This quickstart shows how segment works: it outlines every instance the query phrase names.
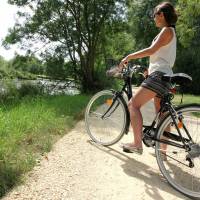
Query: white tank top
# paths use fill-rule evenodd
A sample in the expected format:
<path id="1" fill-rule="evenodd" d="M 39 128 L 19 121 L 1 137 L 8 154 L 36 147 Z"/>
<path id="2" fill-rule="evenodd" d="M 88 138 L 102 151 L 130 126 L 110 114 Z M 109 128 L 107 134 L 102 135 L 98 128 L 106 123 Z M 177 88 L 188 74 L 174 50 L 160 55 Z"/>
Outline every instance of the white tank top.
<path id="1" fill-rule="evenodd" d="M 174 28 L 170 28 L 172 29 L 174 34 L 172 39 L 167 45 L 163 46 L 159 49 L 152 55 L 150 57 L 150 63 L 148 71 L 150 75 L 153 72 L 158 71 L 163 72 L 167 74 L 172 75 L 173 73 L 172 68 L 174 64 L 176 57 L 176 34 Z M 162 33 L 162 29 L 161 31 L 158 35 L 158 36 Z M 153 44 L 155 41 L 152 42 L 152 43 Z"/>

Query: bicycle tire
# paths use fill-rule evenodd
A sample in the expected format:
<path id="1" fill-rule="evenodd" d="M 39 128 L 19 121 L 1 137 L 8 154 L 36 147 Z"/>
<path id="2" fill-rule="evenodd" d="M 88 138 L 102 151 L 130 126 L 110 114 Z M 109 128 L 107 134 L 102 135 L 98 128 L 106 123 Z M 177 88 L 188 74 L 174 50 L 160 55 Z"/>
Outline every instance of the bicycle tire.
<path id="1" fill-rule="evenodd" d="M 85 124 L 87 132 L 91 139 L 95 142 L 104 146 L 108 146 L 112 145 L 116 143 L 120 140 L 127 130 L 128 122 L 128 111 L 127 106 L 124 99 L 120 96 L 116 97 L 115 92 L 111 90 L 103 90 L 94 95 L 89 102 L 86 108 L 85 115 Z M 102 117 L 111 105 L 115 96 L 116 100 L 109 112 L 102 119 Z"/>
<path id="2" fill-rule="evenodd" d="M 171 145 L 167 145 L 166 152 L 167 157 L 163 156 L 163 147 L 159 141 L 156 141 L 155 150 L 157 162 L 159 166 L 160 170 L 165 178 L 166 178 L 170 185 L 180 192 L 190 197 L 195 198 L 200 198 L 200 156 L 193 158 L 191 160 L 195 163 L 193 167 L 189 166 L 189 162 L 186 160 L 189 153 L 185 149 L 181 150 L 177 147 Z M 190 104 L 186 105 L 180 106 L 176 108 L 177 113 L 181 113 L 183 116 L 183 125 L 181 122 L 179 129 L 184 138 L 188 138 L 185 130 L 187 129 L 192 137 L 195 143 L 200 147 L 200 104 Z M 169 113 L 168 113 L 160 123 L 157 130 L 157 139 L 160 140 L 167 136 L 165 131 L 170 125 L 170 132 L 178 135 L 177 131 Z M 176 139 L 171 138 L 167 138 L 168 141 L 172 141 L 181 144 L 181 141 Z"/>

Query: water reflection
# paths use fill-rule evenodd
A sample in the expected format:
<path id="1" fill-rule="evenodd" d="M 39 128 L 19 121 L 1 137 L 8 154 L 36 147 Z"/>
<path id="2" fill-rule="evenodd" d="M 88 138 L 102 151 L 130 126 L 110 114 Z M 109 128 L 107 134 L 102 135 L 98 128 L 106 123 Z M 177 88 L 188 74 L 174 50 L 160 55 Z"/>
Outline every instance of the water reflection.
<path id="1" fill-rule="evenodd" d="M 35 80 L 23 80 L 19 79 L 5 80 L 1 80 L 0 85 L 0 93 L 5 93 L 7 88 L 5 82 L 9 82 L 14 85 L 17 89 L 19 89 L 21 88 L 23 84 L 30 84 L 42 88 L 45 94 L 54 95 L 64 94 L 69 95 L 75 95 L 80 93 L 79 87 L 71 80 L 64 81 L 62 80 L 53 80 L 41 78 L 39 78 Z"/>

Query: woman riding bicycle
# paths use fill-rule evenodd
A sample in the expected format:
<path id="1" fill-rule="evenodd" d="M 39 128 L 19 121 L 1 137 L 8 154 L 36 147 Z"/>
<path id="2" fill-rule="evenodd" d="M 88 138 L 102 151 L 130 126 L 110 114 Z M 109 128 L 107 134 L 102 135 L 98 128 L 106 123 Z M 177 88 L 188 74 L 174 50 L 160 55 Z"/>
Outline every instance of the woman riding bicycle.
<path id="1" fill-rule="evenodd" d="M 175 10 L 172 4 L 168 2 L 163 2 L 155 7 L 153 15 L 156 27 L 161 29 L 160 33 L 154 38 L 150 47 L 144 49 L 128 55 L 122 60 L 118 67 L 120 71 L 121 71 L 125 64 L 129 62 L 130 60 L 139 58 L 150 57 L 150 62 L 148 70 L 148 75 L 139 88 L 135 94 L 129 102 L 129 108 L 131 123 L 133 130 L 134 136 L 134 140 L 132 143 L 128 143 L 122 144 L 123 151 L 142 153 L 143 150 L 142 145 L 142 132 L 143 120 L 140 109 L 142 106 L 153 98 L 156 111 L 157 113 L 160 108 L 160 101 L 162 96 L 168 91 L 169 87 L 168 83 L 161 80 L 161 78 L 164 74 L 173 75 L 172 68 L 174 64 L 176 56 L 176 39 L 175 26 L 177 19 L 177 15 Z M 163 153 L 166 149 L 166 146 L 165 144 L 162 145 Z"/>

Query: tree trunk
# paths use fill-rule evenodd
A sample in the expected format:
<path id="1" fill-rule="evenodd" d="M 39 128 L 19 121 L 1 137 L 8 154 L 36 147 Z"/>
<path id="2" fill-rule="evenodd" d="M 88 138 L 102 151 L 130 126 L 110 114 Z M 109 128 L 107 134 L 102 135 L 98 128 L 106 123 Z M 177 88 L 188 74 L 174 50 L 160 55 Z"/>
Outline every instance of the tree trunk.
<path id="1" fill-rule="evenodd" d="M 95 90 L 96 88 L 94 73 L 95 54 L 95 48 L 92 48 L 92 50 L 90 50 L 84 58 L 85 58 L 84 60 L 85 62 L 80 63 L 82 64 L 81 68 L 83 69 L 83 73 L 82 86 L 84 92 L 90 92 Z"/>

